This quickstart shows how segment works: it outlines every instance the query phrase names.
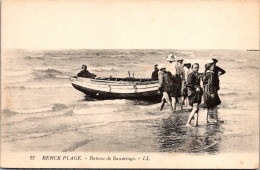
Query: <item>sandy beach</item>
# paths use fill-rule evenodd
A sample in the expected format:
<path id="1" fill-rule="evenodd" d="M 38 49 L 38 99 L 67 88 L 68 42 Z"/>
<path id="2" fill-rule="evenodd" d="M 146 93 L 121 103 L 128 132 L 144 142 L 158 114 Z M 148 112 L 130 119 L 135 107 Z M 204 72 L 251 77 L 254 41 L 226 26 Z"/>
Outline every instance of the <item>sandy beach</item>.
<path id="1" fill-rule="evenodd" d="M 201 108 L 199 114 L 199 127 L 185 127 L 191 107 L 185 107 L 182 113 L 177 106 L 177 112 L 171 116 L 169 107 L 166 105 L 163 111 L 159 112 L 160 104 L 141 101 L 123 100 L 97 100 L 89 98 L 72 87 L 69 80 L 63 77 L 75 75 L 81 68 L 81 64 L 85 63 L 89 66 L 89 70 L 100 76 L 110 76 L 127 77 L 127 71 L 135 73 L 136 77 L 150 77 L 154 63 L 165 62 L 165 55 L 172 52 L 169 50 L 66 50 L 64 51 L 18 51 L 5 54 L 8 65 L 3 68 L 5 84 L 2 88 L 2 98 L 5 99 L 2 104 L 2 128 L 1 139 L 3 151 L 26 152 L 50 151 L 55 152 L 151 152 L 208 154 L 235 153 L 253 153 L 258 152 L 259 124 L 259 73 L 259 61 L 257 52 L 253 52 L 234 50 L 178 50 L 184 55 L 184 59 L 201 63 L 213 56 L 219 59 L 219 65 L 228 72 L 220 78 L 221 86 L 219 93 L 222 102 L 219 109 L 220 124 L 206 123 L 206 110 Z M 10 61 L 14 60 L 20 63 L 15 67 Z M 203 64 L 200 71 L 203 72 Z"/>

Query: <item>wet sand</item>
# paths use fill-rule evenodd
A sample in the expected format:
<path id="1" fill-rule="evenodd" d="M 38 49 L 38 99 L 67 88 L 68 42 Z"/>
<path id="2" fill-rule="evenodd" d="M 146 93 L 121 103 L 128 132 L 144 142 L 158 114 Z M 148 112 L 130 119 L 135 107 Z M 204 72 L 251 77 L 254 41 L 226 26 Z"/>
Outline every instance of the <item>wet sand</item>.
<path id="1" fill-rule="evenodd" d="M 67 152 L 82 151 L 80 152 L 98 151 L 143 152 L 169 152 L 192 153 L 208 153 L 213 154 L 229 152 L 253 152 L 258 151 L 258 110 L 245 111 L 250 114 L 241 114 L 243 111 L 219 109 L 219 117 L 222 122 L 218 124 L 206 122 L 206 110 L 201 108 L 199 114 L 199 127 L 185 127 L 191 109 L 185 108 L 183 112 L 179 110 L 172 116 L 167 104 L 162 112 L 159 111 L 159 104 L 152 104 L 154 105 L 142 106 L 148 109 L 146 113 L 142 114 L 135 112 L 136 118 L 128 119 L 126 115 L 117 115 L 99 118 L 95 116 L 96 121 L 91 119 L 91 115 L 75 115 L 71 109 L 65 109 L 61 111 L 56 111 L 54 116 L 29 118 L 24 120 L 3 125 L 2 138 L 2 147 L 8 151 L 48 151 Z M 108 118 L 112 121 L 103 121 Z M 88 123 L 93 121 L 93 124 Z M 238 121 L 245 120 L 242 122 Z"/>

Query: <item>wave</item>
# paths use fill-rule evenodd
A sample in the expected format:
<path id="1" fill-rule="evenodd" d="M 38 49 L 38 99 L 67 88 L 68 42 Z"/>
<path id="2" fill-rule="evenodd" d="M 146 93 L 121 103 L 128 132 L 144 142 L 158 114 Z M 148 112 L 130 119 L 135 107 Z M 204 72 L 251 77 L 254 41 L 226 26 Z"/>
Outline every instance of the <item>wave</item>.
<path id="1" fill-rule="evenodd" d="M 132 101 L 127 100 L 123 99 L 122 100 L 118 99 L 116 100 L 110 100 L 92 101 L 84 102 L 84 103 L 75 108 L 74 107 L 73 113 L 76 114 L 80 115 L 93 114 L 101 114 L 108 113 L 119 112 L 124 110 L 133 108 Z"/>
<path id="2" fill-rule="evenodd" d="M 186 51 L 180 53 L 190 55 L 195 54 L 192 52 L 184 52 Z"/>
<path id="3" fill-rule="evenodd" d="M 46 85 L 41 84 L 27 85 L 23 86 L 19 86 L 20 89 L 26 89 L 24 88 L 29 89 L 34 89 L 49 88 L 67 88 L 73 86 L 69 83 L 70 82 L 66 83 L 60 84 L 62 83 L 56 84 L 44 84 Z"/>
<path id="4" fill-rule="evenodd" d="M 35 89 L 50 88 L 67 88 L 71 87 L 71 84 L 70 83 L 56 84 L 44 84 L 46 85 L 41 84 L 37 83 L 39 84 L 24 85 L 20 85 L 16 83 L 18 82 L 13 82 L 12 84 L 8 84 L 8 86 L 4 87 L 10 89 L 15 88 L 13 89 L 18 88 L 22 90 L 29 89 Z"/>
<path id="5" fill-rule="evenodd" d="M 220 96 L 237 96 L 239 94 L 235 92 L 228 92 L 226 93 L 221 93 Z"/>
<path id="6" fill-rule="evenodd" d="M 69 108 L 68 106 L 60 103 L 55 103 L 55 104 L 47 106 L 40 107 L 34 108 L 19 109 L 15 110 L 17 109 L 3 109 L 2 112 L 4 115 L 9 116 L 15 115 L 18 114 L 25 114 L 40 113 L 52 111 L 58 111 Z"/>
<path id="7" fill-rule="evenodd" d="M 69 75 L 72 74 L 68 72 L 64 72 L 59 70 L 47 68 L 48 69 L 40 69 L 34 70 L 34 72 L 32 73 L 34 77 L 33 79 L 36 80 L 51 79 L 58 79 L 66 77 L 69 78 L 68 74 Z"/>
<path id="8" fill-rule="evenodd" d="M 127 57 L 129 56 L 123 55 L 112 55 L 109 57 L 114 58 Z"/>
<path id="9" fill-rule="evenodd" d="M 44 60 L 48 57 L 42 56 L 43 57 L 39 57 L 33 56 L 35 57 L 29 56 L 25 56 L 27 57 L 23 57 L 27 60 Z"/>
<path id="10" fill-rule="evenodd" d="M 11 71 L 6 71 L 4 72 L 4 76 L 9 77 L 17 77 L 24 76 L 28 76 L 32 74 L 32 71 L 28 70 L 9 70 Z"/>
<path id="11" fill-rule="evenodd" d="M 87 102 L 87 104 L 78 105 L 77 107 L 73 109 L 73 114 L 80 115 L 101 115 L 118 114 L 121 116 L 125 117 L 129 116 L 128 113 L 140 116 L 149 116 L 153 116 L 158 115 L 158 112 L 160 107 L 160 103 L 156 104 L 144 105 L 134 105 L 137 104 L 133 101 L 129 100 L 107 100 L 103 101 L 97 101 Z"/>
<path id="12" fill-rule="evenodd" d="M 58 70 L 54 69 L 46 68 L 48 69 L 36 69 L 35 71 L 46 73 L 53 74 L 61 74 L 62 72 Z"/>
<path id="13" fill-rule="evenodd" d="M 238 68 L 241 69 L 241 68 L 244 69 L 242 68 L 251 69 L 258 69 L 256 70 L 260 69 L 260 67 L 256 66 L 246 66 Z"/>
<path id="14" fill-rule="evenodd" d="M 9 88 L 16 87 L 16 88 L 20 85 L 17 83 L 22 83 L 27 82 L 33 79 L 33 76 L 31 75 L 29 76 L 20 76 L 15 78 L 13 77 L 9 77 L 5 79 L 4 80 L 6 87 Z"/>
<path id="15" fill-rule="evenodd" d="M 92 71 L 102 72 L 105 71 L 115 71 L 119 69 L 116 67 L 92 67 L 91 70 Z"/>
<path id="16" fill-rule="evenodd" d="M 132 102 L 132 101 L 124 99 L 117 99 L 113 100 L 108 100 L 94 101 L 86 103 L 89 105 L 87 106 L 105 105 L 120 104 L 122 105 L 123 104 L 131 104 Z"/>

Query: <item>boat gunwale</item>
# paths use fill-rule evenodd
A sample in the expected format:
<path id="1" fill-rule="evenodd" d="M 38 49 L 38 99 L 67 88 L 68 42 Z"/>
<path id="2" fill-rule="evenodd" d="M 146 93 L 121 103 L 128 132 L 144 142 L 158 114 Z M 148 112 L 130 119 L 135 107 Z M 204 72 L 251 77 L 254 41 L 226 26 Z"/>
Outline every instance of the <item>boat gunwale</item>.
<path id="1" fill-rule="evenodd" d="M 136 85 L 140 86 L 145 85 L 150 85 L 157 84 L 159 83 L 158 79 L 157 81 L 147 81 L 143 82 L 137 81 L 116 81 L 106 80 L 102 80 L 86 78 L 79 78 L 81 79 L 75 78 L 74 82 L 75 81 L 76 81 L 84 83 L 89 83 L 87 82 L 94 84 L 106 85 L 121 86 L 129 85 L 130 86 Z"/>
<path id="2" fill-rule="evenodd" d="M 145 89 L 158 88 L 158 86 L 154 85 L 156 86 L 146 87 L 137 87 L 136 85 L 136 87 L 133 85 L 128 85 L 129 87 L 123 85 L 107 85 L 105 84 L 98 87 L 103 88 L 109 88 L 109 86 L 112 87 L 114 87 L 113 89 L 122 89 L 124 88 L 116 88 L 116 87 L 121 86 L 121 87 L 124 86 L 125 88 L 124 89 Z M 74 84 L 84 87 L 82 84 L 73 83 L 72 81 L 72 84 Z M 140 86 L 139 84 L 138 86 Z"/>

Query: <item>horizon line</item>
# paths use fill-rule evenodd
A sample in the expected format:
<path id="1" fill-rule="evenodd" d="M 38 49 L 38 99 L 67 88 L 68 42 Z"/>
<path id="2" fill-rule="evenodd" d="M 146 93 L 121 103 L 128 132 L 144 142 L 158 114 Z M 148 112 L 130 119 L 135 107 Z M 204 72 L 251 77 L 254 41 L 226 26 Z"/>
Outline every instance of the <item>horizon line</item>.
<path id="1" fill-rule="evenodd" d="M 217 49 L 219 48 L 204 48 L 206 49 L 200 48 L 202 49 L 196 48 L 7 48 L 3 49 L 2 47 L 1 51 L 8 50 L 238 50 L 259 51 L 259 48 L 239 48 L 237 49 L 223 48 Z"/>

